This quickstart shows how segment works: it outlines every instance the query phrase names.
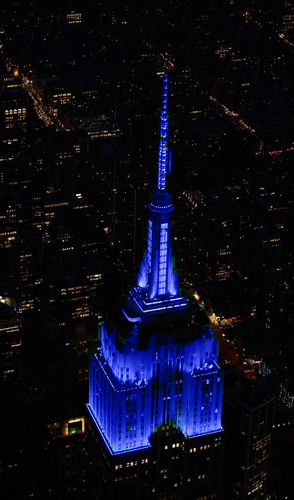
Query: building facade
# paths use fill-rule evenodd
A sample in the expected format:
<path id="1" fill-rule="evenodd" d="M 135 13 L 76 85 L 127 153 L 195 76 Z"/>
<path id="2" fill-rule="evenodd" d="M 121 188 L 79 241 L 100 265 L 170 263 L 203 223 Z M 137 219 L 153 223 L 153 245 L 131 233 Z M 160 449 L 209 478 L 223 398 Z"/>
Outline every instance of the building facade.
<path id="1" fill-rule="evenodd" d="M 201 321 L 201 312 L 191 300 L 182 293 L 173 265 L 170 231 L 172 213 L 174 208 L 166 188 L 166 181 L 171 165 L 171 153 L 168 148 L 168 112 L 167 108 L 169 76 L 166 72 L 163 77 L 163 90 L 160 120 L 160 137 L 157 187 L 149 207 L 147 250 L 139 270 L 137 282 L 120 309 L 113 309 L 101 327 L 101 346 L 91 360 L 89 395 L 89 428 L 90 460 L 92 464 L 92 491 L 95 498 L 117 497 L 118 493 L 124 498 L 184 498 L 191 499 L 218 498 L 220 491 L 220 473 L 222 450 L 222 376 L 218 363 L 218 344 L 210 328 Z"/>
<path id="2" fill-rule="evenodd" d="M 272 440 L 272 434 L 275 415 L 276 398 L 273 394 L 273 381 L 269 378 L 262 378 L 256 381 L 250 381 L 239 372 L 233 370 L 225 375 L 225 391 L 223 416 L 225 428 L 230 431 L 226 433 L 225 444 L 224 477 L 224 498 L 241 499 L 258 499 L 267 497 L 268 478 L 270 469 L 270 456 Z"/>

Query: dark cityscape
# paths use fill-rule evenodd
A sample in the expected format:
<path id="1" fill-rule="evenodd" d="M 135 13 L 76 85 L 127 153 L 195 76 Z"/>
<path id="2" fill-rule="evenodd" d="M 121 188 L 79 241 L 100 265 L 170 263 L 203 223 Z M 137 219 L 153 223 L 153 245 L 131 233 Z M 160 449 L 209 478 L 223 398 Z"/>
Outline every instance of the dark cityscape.
<path id="1" fill-rule="evenodd" d="M 294 224 L 294 0 L 156 0 L 64 0 L 48 2 L 12 0 L 0 6 L 0 385 L 1 389 L 0 500 L 256 500 L 293 500 L 294 426 Z"/>

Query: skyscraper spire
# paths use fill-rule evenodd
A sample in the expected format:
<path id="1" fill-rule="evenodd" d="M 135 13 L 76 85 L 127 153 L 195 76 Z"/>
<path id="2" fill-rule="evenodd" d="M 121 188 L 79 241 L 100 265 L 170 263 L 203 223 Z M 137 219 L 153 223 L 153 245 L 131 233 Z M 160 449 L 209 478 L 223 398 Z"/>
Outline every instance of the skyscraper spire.
<path id="1" fill-rule="evenodd" d="M 168 105 L 168 90 L 169 78 L 167 73 L 164 73 L 163 82 L 162 99 L 162 103 L 160 115 L 160 142 L 159 146 L 158 167 L 158 190 L 165 190 L 166 184 L 166 175 L 170 172 L 170 168 L 171 154 L 167 147 L 167 143 L 169 135 L 168 112 L 167 103 Z"/>

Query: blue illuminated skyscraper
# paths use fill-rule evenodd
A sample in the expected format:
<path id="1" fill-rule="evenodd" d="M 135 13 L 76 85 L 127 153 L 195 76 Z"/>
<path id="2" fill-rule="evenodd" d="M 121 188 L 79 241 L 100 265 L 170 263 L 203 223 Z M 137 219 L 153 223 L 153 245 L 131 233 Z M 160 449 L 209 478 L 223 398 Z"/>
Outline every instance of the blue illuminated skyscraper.
<path id="1" fill-rule="evenodd" d="M 136 285 L 131 291 L 120 312 L 104 322 L 101 329 L 101 347 L 91 360 L 90 371 L 89 404 L 90 425 L 92 433 L 90 440 L 99 448 L 98 459 L 93 462 L 105 479 L 97 482 L 97 498 L 102 498 L 106 493 L 114 498 L 125 491 L 128 498 L 191 498 L 210 495 L 206 498 L 217 498 L 220 472 L 222 431 L 222 377 L 218 362 L 218 344 L 210 328 L 201 326 L 198 306 L 180 292 L 178 278 L 173 268 L 170 228 L 170 220 L 174 208 L 166 188 L 166 181 L 171 165 L 171 154 L 168 148 L 168 92 L 169 76 L 165 73 L 163 77 L 163 88 L 160 118 L 160 137 L 157 187 L 149 207 L 148 236 L 146 252 L 141 264 Z"/>

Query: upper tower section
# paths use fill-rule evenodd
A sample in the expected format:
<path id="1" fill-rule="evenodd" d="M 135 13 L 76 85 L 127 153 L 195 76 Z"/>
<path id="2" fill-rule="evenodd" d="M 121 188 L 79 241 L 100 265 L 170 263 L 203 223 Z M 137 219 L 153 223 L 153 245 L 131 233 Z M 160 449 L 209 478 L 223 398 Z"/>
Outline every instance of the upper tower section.
<path id="1" fill-rule="evenodd" d="M 136 286 L 131 290 L 127 306 L 123 311 L 129 321 L 137 322 L 154 319 L 154 314 L 188 309 L 187 299 L 180 295 L 178 278 L 173 268 L 173 264 L 170 231 L 170 219 L 174 208 L 170 200 L 170 196 L 166 189 L 166 178 L 171 168 L 171 154 L 167 146 L 169 133 L 168 114 L 168 92 L 169 78 L 168 74 L 164 72 L 160 118 L 160 137 L 158 161 L 158 180 L 153 199 L 149 205 L 148 237 L 146 252 L 140 267 Z"/>

